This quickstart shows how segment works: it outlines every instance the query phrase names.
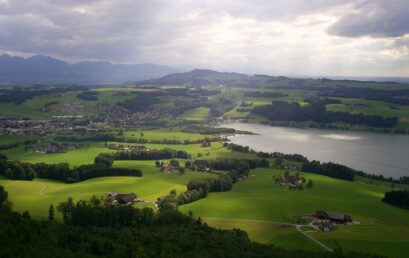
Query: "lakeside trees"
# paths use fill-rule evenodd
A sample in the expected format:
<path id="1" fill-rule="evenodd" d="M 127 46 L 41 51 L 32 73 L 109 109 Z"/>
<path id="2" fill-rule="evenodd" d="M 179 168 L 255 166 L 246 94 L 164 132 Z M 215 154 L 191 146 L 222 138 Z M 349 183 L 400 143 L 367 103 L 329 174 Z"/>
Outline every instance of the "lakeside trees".
<path id="1" fill-rule="evenodd" d="M 312 161 L 304 162 L 301 168 L 302 171 L 323 175 L 331 177 L 350 181 L 354 181 L 356 170 L 350 168 L 343 165 L 338 164 L 330 162 L 326 163 L 322 163 L 318 161 L 314 160 Z"/>

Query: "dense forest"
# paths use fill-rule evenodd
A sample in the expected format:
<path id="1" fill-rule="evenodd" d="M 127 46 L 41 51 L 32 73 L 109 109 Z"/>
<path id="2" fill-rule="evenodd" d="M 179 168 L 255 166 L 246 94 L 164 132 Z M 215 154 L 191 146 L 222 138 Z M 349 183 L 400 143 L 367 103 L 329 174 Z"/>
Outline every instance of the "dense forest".
<path id="1" fill-rule="evenodd" d="M 338 122 L 342 122 L 347 124 L 362 125 L 373 127 L 388 128 L 394 127 L 399 120 L 395 117 L 384 117 L 376 115 L 353 114 L 345 112 L 335 112 L 326 110 L 325 103 L 321 102 L 314 102 L 304 107 L 297 103 L 289 103 L 282 101 L 273 101 L 271 105 L 255 107 L 252 111 L 253 114 L 260 115 L 272 121 L 285 121 L 306 122 L 311 121 L 311 122 L 327 124 Z"/>
<path id="2" fill-rule="evenodd" d="M 209 227 L 201 219 L 186 215 L 174 210 L 163 209 L 156 213 L 149 208 L 137 209 L 132 207 L 104 208 L 96 197 L 88 201 L 81 200 L 75 203 L 71 198 L 59 205 L 57 209 L 63 213 L 63 224 L 54 220 L 54 209 L 50 208 L 48 221 L 36 221 L 30 218 L 28 211 L 21 214 L 11 211 L 7 192 L 0 185 L 0 240 L 3 248 L 0 248 L 0 257 L 136 257 L 140 258 L 157 257 L 242 257 L 319 258 L 375 258 L 380 256 L 359 253 L 345 254 L 338 248 L 335 253 L 324 252 L 288 251 L 271 245 L 259 244 L 250 241 L 246 232 L 237 229 L 231 230 L 219 230 Z"/>

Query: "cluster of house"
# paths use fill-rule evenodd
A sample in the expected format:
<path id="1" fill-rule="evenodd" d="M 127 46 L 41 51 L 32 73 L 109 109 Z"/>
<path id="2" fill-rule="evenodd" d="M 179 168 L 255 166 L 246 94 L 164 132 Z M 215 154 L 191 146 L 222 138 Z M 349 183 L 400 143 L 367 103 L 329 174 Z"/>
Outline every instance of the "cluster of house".
<path id="1" fill-rule="evenodd" d="M 133 193 L 125 194 L 120 193 L 116 192 L 111 192 L 107 194 L 108 199 L 107 197 L 104 204 L 104 207 L 110 207 L 118 205 L 121 206 L 125 206 L 135 204 L 133 203 L 143 202 L 143 200 L 137 198 L 137 195 Z"/>
<path id="2" fill-rule="evenodd" d="M 293 164 L 287 164 L 283 166 L 283 169 L 285 169 L 293 171 L 301 171 L 301 165 Z"/>
<path id="3" fill-rule="evenodd" d="M 105 146 L 110 149 L 114 150 L 123 151 L 149 151 L 149 150 L 146 146 L 140 145 L 132 145 L 114 144 L 106 144 Z"/>
<path id="4" fill-rule="evenodd" d="M 163 172 L 167 173 L 171 173 L 175 172 L 176 168 L 172 165 L 170 164 L 166 164 L 160 169 L 163 169 Z"/>
<path id="5" fill-rule="evenodd" d="M 49 144 L 39 144 L 33 147 L 33 150 L 38 153 L 48 154 L 57 153 L 62 153 L 69 150 L 74 150 L 83 147 L 83 144 L 77 143 L 69 143 L 63 144 L 51 143 Z"/>
<path id="6" fill-rule="evenodd" d="M 153 106 L 149 111 L 141 112 L 133 112 L 129 110 L 118 105 L 103 102 L 96 105 L 104 111 L 104 115 L 100 117 L 99 121 L 112 126 L 118 126 L 122 128 L 134 128 L 143 124 L 157 119 L 161 117 L 172 116 L 171 110 L 167 108 L 161 107 L 157 105 Z"/>
<path id="7" fill-rule="evenodd" d="M 12 135 L 10 134 L 20 135 L 31 134 L 46 135 L 51 132 L 67 132 L 76 131 L 80 130 L 85 132 L 94 130 L 88 126 L 79 126 L 75 125 L 75 118 L 68 118 L 62 117 L 53 117 L 52 119 L 34 120 L 30 120 L 14 118 L 10 118 L 0 117 L 0 135 Z"/>
<path id="8" fill-rule="evenodd" d="M 302 180 L 299 176 L 295 175 L 288 174 L 286 173 L 283 177 L 276 179 L 276 182 L 281 185 L 284 186 L 298 187 L 302 185 L 303 181 Z"/>
<path id="9" fill-rule="evenodd" d="M 339 213 L 320 210 L 318 210 L 312 216 L 313 220 L 311 224 L 310 224 L 312 227 L 321 231 L 327 232 L 331 231 L 335 229 L 336 224 L 349 224 L 353 223 L 352 217 L 349 215 Z"/>
<path id="10" fill-rule="evenodd" d="M 63 105 L 56 108 L 56 111 L 59 112 L 71 114 L 79 114 L 83 112 L 85 110 L 79 101 L 68 101 L 63 104 Z"/>

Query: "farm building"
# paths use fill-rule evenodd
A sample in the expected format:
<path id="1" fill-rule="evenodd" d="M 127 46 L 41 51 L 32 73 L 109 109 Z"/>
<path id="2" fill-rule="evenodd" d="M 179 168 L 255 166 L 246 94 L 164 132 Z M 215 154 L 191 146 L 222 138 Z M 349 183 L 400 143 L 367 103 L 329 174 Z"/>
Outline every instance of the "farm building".
<path id="1" fill-rule="evenodd" d="M 352 221 L 352 217 L 348 215 L 333 212 L 329 212 L 320 210 L 318 211 L 316 211 L 314 216 L 318 219 L 324 220 L 328 220 L 337 223 L 351 223 Z"/>
<path id="2" fill-rule="evenodd" d="M 107 195 L 113 199 L 113 203 L 117 203 L 124 206 L 127 205 L 129 205 L 134 203 L 137 201 L 137 197 L 136 194 L 132 193 L 126 194 L 121 194 L 116 192 L 112 192 Z"/>
<path id="3" fill-rule="evenodd" d="M 329 222 L 325 222 L 321 224 L 320 223 L 319 228 L 320 230 L 325 232 L 329 232 L 334 230 L 335 229 L 335 225 L 333 223 Z"/>

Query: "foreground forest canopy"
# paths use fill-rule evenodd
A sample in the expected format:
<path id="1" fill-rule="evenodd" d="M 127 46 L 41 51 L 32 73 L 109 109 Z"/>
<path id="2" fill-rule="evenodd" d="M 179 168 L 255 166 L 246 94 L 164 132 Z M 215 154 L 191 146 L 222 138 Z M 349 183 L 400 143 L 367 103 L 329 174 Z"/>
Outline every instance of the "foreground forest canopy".
<path id="1" fill-rule="evenodd" d="M 7 86 L 0 89 L 0 182 L 3 204 L 0 221 L 1 241 L 10 248 L 1 249 L 0 255 L 86 257 L 272 257 L 403 257 L 408 252 L 409 240 L 407 196 L 409 181 L 407 176 L 393 177 L 360 171 L 336 162 L 313 160 L 297 153 L 263 152 L 232 143 L 228 137 L 232 135 L 250 135 L 254 133 L 219 127 L 222 122 L 235 121 L 274 125 L 383 132 L 406 134 L 409 129 L 409 105 L 405 102 L 407 85 L 387 82 L 366 82 L 320 79 L 297 79 L 259 75 L 252 76 L 234 73 L 223 73 L 207 70 L 196 70 L 186 73 L 173 74 L 149 81 L 90 87 L 54 85 Z M 317 218 L 317 211 L 328 215 L 328 221 Z"/>

